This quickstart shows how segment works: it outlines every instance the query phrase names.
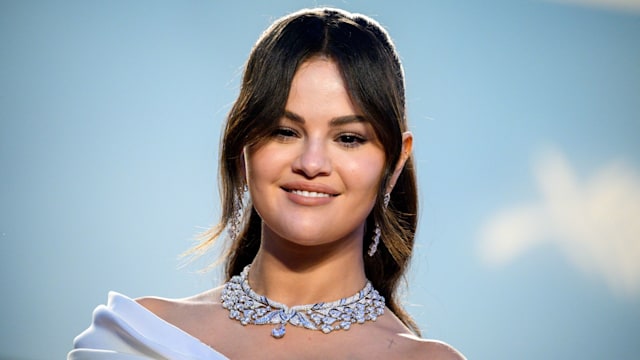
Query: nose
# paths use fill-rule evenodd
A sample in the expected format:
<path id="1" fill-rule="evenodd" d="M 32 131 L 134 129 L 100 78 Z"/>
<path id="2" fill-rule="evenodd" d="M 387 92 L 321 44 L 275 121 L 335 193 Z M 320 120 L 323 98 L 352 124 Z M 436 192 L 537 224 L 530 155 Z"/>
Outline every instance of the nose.
<path id="1" fill-rule="evenodd" d="M 320 140 L 307 139 L 302 145 L 299 154 L 292 165 L 294 172 L 301 174 L 308 178 L 313 178 L 319 176 L 325 176 L 331 174 L 332 167 L 330 157 L 325 143 Z"/>

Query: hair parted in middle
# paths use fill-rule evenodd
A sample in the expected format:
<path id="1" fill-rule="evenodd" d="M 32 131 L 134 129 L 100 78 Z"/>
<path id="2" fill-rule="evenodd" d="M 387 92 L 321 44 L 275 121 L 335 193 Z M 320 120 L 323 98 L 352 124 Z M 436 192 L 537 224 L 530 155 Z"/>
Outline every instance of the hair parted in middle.
<path id="1" fill-rule="evenodd" d="M 301 10 L 279 19 L 264 32 L 253 48 L 245 66 L 239 95 L 228 115 L 222 141 L 220 159 L 220 187 L 222 202 L 221 222 L 205 234 L 202 242 L 193 249 L 192 253 L 202 253 L 216 240 L 231 223 L 237 204 L 243 198 L 244 178 L 243 149 L 248 146 L 259 146 L 270 138 L 283 116 L 293 78 L 300 65 L 314 57 L 325 57 L 337 64 L 353 102 L 362 112 L 364 117 L 372 126 L 385 152 L 385 164 L 375 205 L 367 219 L 363 250 L 366 276 L 387 302 L 387 306 L 411 329 L 419 335 L 418 327 L 400 305 L 397 292 L 399 283 L 406 271 L 412 254 L 417 223 L 417 190 L 412 158 L 408 159 L 391 193 L 389 205 L 386 210 L 383 201 L 389 180 L 401 155 L 403 132 L 407 131 L 404 76 L 399 57 L 391 40 L 384 28 L 371 18 L 337 9 L 322 8 Z M 227 249 L 225 271 L 227 280 L 252 262 L 260 247 L 262 220 L 249 202 L 244 218 L 242 229 Z M 381 230 L 381 242 L 374 257 L 365 256 L 367 245 L 371 240 L 376 222 Z"/>

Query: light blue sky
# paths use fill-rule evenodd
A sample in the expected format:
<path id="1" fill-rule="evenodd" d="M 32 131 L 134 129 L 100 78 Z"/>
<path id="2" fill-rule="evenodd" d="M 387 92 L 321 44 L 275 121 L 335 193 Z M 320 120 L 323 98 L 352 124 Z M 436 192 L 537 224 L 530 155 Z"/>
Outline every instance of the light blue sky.
<path id="1" fill-rule="evenodd" d="M 420 180 L 421 212 L 418 245 L 409 279 L 408 307 L 428 336 L 454 344 L 471 359 L 634 359 L 640 352 L 640 58 L 640 12 L 539 1 L 350 1 L 327 3 L 371 15 L 388 28 L 397 45 L 405 65 L 410 123 L 417 141 L 415 152 Z M 2 289 L 0 359 L 62 359 L 74 336 L 89 325 L 92 308 L 105 301 L 107 291 L 116 290 L 132 297 L 151 295 L 182 297 L 216 285 L 216 274 L 195 275 L 196 265 L 178 271 L 177 255 L 187 249 L 195 234 L 217 220 L 217 153 L 220 127 L 237 90 L 241 66 L 259 34 L 273 19 L 317 1 L 0 1 L 0 222 Z"/>

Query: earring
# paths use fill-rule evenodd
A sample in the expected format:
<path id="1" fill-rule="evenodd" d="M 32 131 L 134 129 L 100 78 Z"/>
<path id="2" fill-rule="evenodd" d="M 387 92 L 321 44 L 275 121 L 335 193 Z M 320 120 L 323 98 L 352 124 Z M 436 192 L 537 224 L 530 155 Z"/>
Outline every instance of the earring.
<path id="1" fill-rule="evenodd" d="M 232 242 L 235 242 L 240 233 L 242 225 L 243 209 L 243 201 L 244 195 L 248 189 L 247 185 L 245 184 L 238 195 L 234 200 L 232 217 L 230 220 L 229 226 L 227 231 L 229 237 Z"/>
<path id="2" fill-rule="evenodd" d="M 379 226 L 376 221 L 376 225 L 374 231 L 374 235 L 372 239 L 372 241 L 369 247 L 368 254 L 371 258 L 374 255 L 377 250 L 381 235 L 381 230 Z M 390 193 L 385 193 L 383 201 L 385 209 L 387 208 L 390 200 Z"/>

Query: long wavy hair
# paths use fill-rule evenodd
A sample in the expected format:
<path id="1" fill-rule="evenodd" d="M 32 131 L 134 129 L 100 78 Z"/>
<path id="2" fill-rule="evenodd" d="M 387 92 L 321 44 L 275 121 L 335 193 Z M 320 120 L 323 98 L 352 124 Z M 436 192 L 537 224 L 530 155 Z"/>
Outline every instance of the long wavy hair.
<path id="1" fill-rule="evenodd" d="M 366 276 L 385 299 L 390 310 L 416 334 L 420 334 L 416 324 L 400 305 L 398 289 L 406 271 L 412 254 L 417 223 L 417 190 L 412 157 L 408 160 L 392 191 L 388 208 L 384 207 L 383 198 L 391 175 L 401 155 L 403 132 L 407 130 L 404 76 L 399 57 L 391 40 L 384 28 L 374 20 L 366 16 L 328 8 L 303 10 L 286 16 L 274 22 L 262 35 L 254 46 L 246 63 L 239 95 L 228 115 L 220 152 L 220 188 L 222 203 L 222 212 L 219 224 L 205 233 L 200 243 L 189 251 L 193 254 L 202 254 L 221 236 L 225 228 L 239 225 L 233 223 L 238 201 L 242 200 L 244 183 L 242 156 L 244 146 L 255 146 L 267 140 L 283 115 L 293 77 L 300 65 L 314 56 L 327 57 L 338 65 L 352 100 L 371 124 L 385 151 L 385 164 L 376 202 L 367 219 L 363 250 Z M 224 255 L 226 279 L 232 277 L 253 261 L 260 247 L 262 220 L 248 201 L 238 236 L 230 242 Z M 373 258 L 367 255 L 366 250 L 372 238 L 375 224 L 381 228 L 381 242 Z"/>

